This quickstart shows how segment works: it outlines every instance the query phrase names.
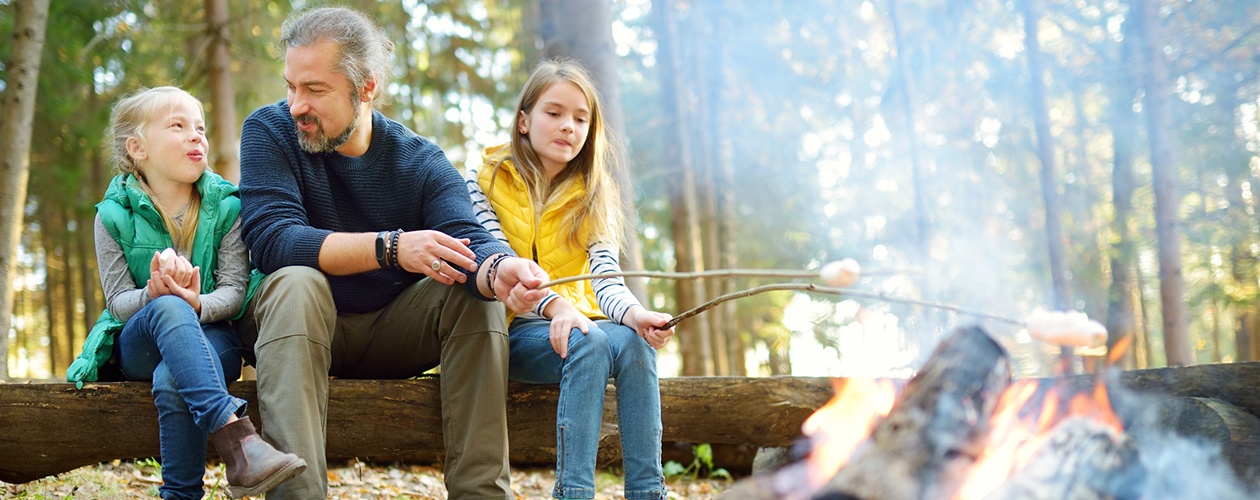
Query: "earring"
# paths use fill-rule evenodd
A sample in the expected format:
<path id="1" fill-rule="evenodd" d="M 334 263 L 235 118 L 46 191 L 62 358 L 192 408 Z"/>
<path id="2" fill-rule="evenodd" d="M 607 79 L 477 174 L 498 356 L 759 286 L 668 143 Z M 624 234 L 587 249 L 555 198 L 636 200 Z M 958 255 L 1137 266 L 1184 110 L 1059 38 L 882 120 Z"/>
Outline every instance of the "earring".
<path id="1" fill-rule="evenodd" d="M 520 134 L 523 135 L 527 135 L 527 133 L 528 133 L 526 129 L 522 128 L 521 130 L 520 128 Z"/>

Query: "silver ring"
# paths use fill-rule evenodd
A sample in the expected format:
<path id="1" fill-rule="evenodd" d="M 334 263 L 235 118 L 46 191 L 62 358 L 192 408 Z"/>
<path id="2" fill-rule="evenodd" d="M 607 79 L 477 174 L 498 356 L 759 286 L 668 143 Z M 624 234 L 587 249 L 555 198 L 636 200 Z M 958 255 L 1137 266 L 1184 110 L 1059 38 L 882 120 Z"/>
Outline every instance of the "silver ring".
<path id="1" fill-rule="evenodd" d="M 442 263 L 441 259 L 435 259 L 430 265 L 431 269 L 435 271 L 439 271 L 441 268 Z"/>

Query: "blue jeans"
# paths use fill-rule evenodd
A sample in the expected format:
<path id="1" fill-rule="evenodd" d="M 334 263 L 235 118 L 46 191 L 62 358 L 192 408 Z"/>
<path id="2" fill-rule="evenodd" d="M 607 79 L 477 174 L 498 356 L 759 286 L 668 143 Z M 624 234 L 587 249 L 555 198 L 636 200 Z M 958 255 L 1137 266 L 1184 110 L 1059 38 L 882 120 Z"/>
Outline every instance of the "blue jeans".
<path id="1" fill-rule="evenodd" d="M 594 477 L 606 385 L 609 378 L 613 378 L 616 386 L 618 423 L 622 446 L 626 499 L 659 499 L 665 495 L 661 459 L 662 433 L 661 410 L 655 350 L 631 328 L 609 321 L 597 321 L 586 335 L 576 328 L 570 333 L 567 359 L 561 359 L 549 342 L 550 321 L 542 319 L 515 319 L 509 327 L 510 356 L 509 363 L 509 379 L 527 383 L 560 383 L 557 417 L 557 456 L 556 482 L 553 494 L 556 498 L 593 498 L 595 493 Z"/>
<path id="2" fill-rule="evenodd" d="M 245 401 L 230 395 L 226 390 L 226 383 L 239 378 L 241 366 L 241 343 L 235 330 L 225 322 L 202 325 L 192 307 L 176 296 L 166 295 L 151 301 L 127 321 L 115 345 L 115 356 L 127 380 L 150 381 L 158 413 L 163 483 L 159 491 L 163 498 L 202 499 L 208 435 L 223 426 L 232 414 L 244 417 Z"/>

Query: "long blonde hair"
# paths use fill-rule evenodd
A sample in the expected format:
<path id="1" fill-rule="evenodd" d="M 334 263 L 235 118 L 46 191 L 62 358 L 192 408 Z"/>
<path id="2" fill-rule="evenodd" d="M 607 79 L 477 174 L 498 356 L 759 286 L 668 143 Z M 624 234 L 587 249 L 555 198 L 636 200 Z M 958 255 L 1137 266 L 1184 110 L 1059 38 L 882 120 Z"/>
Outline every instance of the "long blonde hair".
<path id="1" fill-rule="evenodd" d="M 620 247 L 625 218 L 620 209 L 618 187 L 613 176 L 615 169 L 620 167 L 618 147 L 611 134 L 607 134 L 599 96 L 589 74 L 579 62 L 568 58 L 543 61 L 532 73 L 518 97 L 512 124 L 524 113 L 528 115 L 543 93 L 554 84 L 567 81 L 577 86 L 585 95 L 590 112 L 590 122 L 586 141 L 581 150 L 554 179 L 549 179 L 536 152 L 525 135 L 514 124 L 511 128 L 510 148 L 505 148 L 490 160 L 496 165 L 511 157 L 526 184 L 535 213 L 541 212 L 545 206 L 575 183 L 582 185 L 586 191 L 563 216 L 560 229 L 566 243 L 578 247 L 596 241 L 604 241 Z M 492 193 L 495 178 L 492 178 L 490 188 Z"/>
<path id="2" fill-rule="evenodd" d="M 106 133 L 105 146 L 111 165 L 120 173 L 137 177 L 142 192 L 149 196 L 161 217 L 175 249 L 184 255 L 190 255 L 197 228 L 198 216 L 201 204 L 201 193 L 195 188 L 185 212 L 182 224 L 176 222 L 174 216 L 153 199 L 153 193 L 149 186 L 144 172 L 127 150 L 127 143 L 132 137 L 144 141 L 144 129 L 160 111 L 171 109 L 180 99 L 189 99 L 197 103 L 198 108 L 202 109 L 201 101 L 178 87 L 164 86 L 149 89 L 141 88 L 121 99 L 112 109 L 109 128 Z"/>

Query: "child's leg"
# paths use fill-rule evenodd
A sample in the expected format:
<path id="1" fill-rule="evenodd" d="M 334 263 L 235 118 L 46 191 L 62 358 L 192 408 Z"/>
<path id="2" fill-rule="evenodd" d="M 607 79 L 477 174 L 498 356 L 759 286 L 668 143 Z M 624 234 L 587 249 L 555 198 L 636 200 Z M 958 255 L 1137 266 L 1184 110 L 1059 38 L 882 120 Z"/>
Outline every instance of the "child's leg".
<path id="1" fill-rule="evenodd" d="M 165 362 L 160 362 L 152 374 L 153 392 L 158 413 L 163 485 L 158 488 L 163 499 L 198 499 L 203 497 L 203 476 L 205 471 L 208 433 L 198 427 L 184 400 L 179 394 Z"/>
<path id="2" fill-rule="evenodd" d="M 120 336 L 120 366 L 129 380 L 151 380 L 158 362 L 165 362 L 174 387 L 187 405 L 198 427 L 208 433 L 221 428 L 232 414 L 237 414 L 246 401 L 228 395 L 218 350 L 211 343 L 191 306 L 175 296 L 164 296 L 153 300 L 127 321 Z"/>
<path id="3" fill-rule="evenodd" d="M 232 348 L 236 335 L 223 325 L 208 325 L 204 333 L 192 308 L 176 297 L 164 296 L 152 301 L 127 321 L 116 346 L 122 371 L 130 380 L 151 380 L 159 417 L 164 483 L 161 489 L 163 496 L 171 498 L 201 498 L 205 464 L 207 435 L 222 426 L 230 415 L 243 409 L 244 401 L 227 394 L 221 359 L 234 357 L 236 366 L 228 369 L 234 378 L 239 376 L 239 351 Z"/>
<path id="4" fill-rule="evenodd" d="M 618 409 L 618 422 L 622 444 L 626 494 L 626 499 L 660 499 L 665 493 L 661 461 L 662 433 L 661 411 L 656 351 L 630 327 L 601 320 L 598 325 L 606 330 L 613 355 L 612 373 L 617 387 Z"/>
<path id="5" fill-rule="evenodd" d="M 576 328 L 570 333 L 568 357 L 563 360 L 556 354 L 549 341 L 550 322 L 543 320 L 515 320 L 509 328 L 510 351 L 509 376 L 514 380 L 532 383 L 560 383 L 560 393 L 557 408 L 557 456 L 556 483 L 553 494 L 556 498 L 594 498 L 594 471 L 601 428 L 604 396 L 610 369 L 611 357 L 606 335 L 600 328 L 592 328 L 586 335 Z"/>

